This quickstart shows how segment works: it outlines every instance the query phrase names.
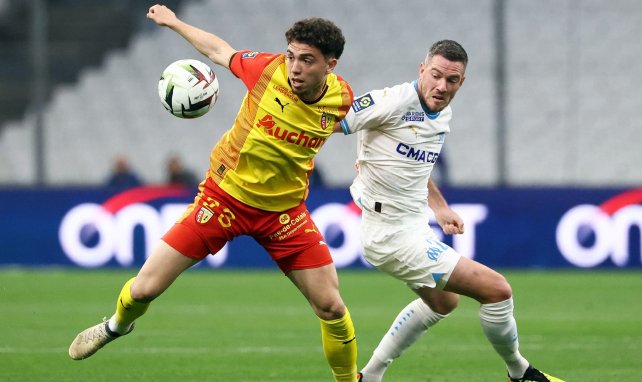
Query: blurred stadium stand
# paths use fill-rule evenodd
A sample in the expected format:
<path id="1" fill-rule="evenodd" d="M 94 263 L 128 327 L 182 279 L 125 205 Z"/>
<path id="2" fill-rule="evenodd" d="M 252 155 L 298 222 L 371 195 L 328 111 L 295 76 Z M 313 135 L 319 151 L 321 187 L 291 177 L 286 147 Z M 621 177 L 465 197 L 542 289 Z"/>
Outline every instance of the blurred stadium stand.
<path id="1" fill-rule="evenodd" d="M 642 66 L 636 64 L 642 55 L 639 37 L 642 3 L 632 0 L 613 2 L 606 0 L 514 0 L 506 1 L 507 88 L 505 149 L 508 186 L 625 186 L 642 184 L 640 144 Z M 172 61 L 183 58 L 205 59 L 174 33 L 145 19 L 146 8 L 153 2 L 49 0 L 51 96 L 44 110 L 46 180 L 48 185 L 101 184 L 107 176 L 113 157 L 122 152 L 149 183 L 163 182 L 165 162 L 170 154 L 179 152 L 188 168 L 206 171 L 211 146 L 232 123 L 245 90 L 241 82 L 224 69 L 214 67 L 221 85 L 220 100 L 208 116 L 195 120 L 181 120 L 168 114 L 158 101 L 157 83 L 160 73 Z M 352 84 L 356 96 L 370 89 L 416 79 L 418 66 L 432 42 L 445 38 L 457 39 L 468 50 L 470 59 L 466 83 L 453 103 L 452 133 L 447 139 L 448 176 L 453 186 L 479 185 L 494 186 L 498 180 L 496 127 L 495 46 L 493 23 L 496 1 L 372 0 L 366 2 L 346 1 L 242 0 L 231 2 L 220 0 L 182 1 L 168 2 L 184 20 L 220 35 L 236 48 L 280 52 L 285 48 L 284 32 L 297 19 L 313 16 L 328 17 L 343 29 L 348 43 L 336 71 Z M 31 62 L 27 45 L 29 2 L 9 1 L 0 15 L 0 89 L 0 184 L 35 184 L 33 141 L 35 114 L 27 109 L 30 98 L 30 68 L 16 63 Z M 316 158 L 329 186 L 344 186 L 352 180 L 355 154 L 355 138 L 335 135 Z"/>

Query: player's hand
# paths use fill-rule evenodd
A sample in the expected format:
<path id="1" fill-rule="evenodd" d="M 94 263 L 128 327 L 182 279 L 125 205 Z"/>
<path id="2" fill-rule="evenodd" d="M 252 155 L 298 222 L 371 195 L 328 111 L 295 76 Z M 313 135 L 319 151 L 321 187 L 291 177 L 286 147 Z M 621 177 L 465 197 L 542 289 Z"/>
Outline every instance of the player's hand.
<path id="1" fill-rule="evenodd" d="M 439 211 L 435 211 L 435 217 L 438 223 L 441 227 L 445 234 L 464 234 L 464 223 L 460 216 L 450 208 L 445 208 Z"/>
<path id="2" fill-rule="evenodd" d="M 157 4 L 151 7 L 150 7 L 147 14 L 147 18 L 150 19 L 156 23 L 161 26 L 168 26 L 170 27 L 176 23 L 178 19 L 173 11 L 163 5 Z"/>

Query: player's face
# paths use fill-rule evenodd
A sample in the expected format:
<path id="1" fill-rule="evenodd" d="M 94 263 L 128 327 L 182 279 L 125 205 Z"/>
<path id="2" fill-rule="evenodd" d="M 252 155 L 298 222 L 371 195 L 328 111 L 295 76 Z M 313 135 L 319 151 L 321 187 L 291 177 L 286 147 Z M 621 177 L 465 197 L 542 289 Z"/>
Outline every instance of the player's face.
<path id="1" fill-rule="evenodd" d="M 326 60 L 321 51 L 317 48 L 304 43 L 293 41 L 288 44 L 286 55 L 289 82 L 294 94 L 303 100 L 308 101 L 316 100 L 323 92 L 326 82 L 326 76 L 336 67 L 337 59 Z"/>
<path id="2" fill-rule="evenodd" d="M 438 112 L 448 106 L 463 83 L 465 78 L 464 74 L 465 68 L 463 63 L 450 61 L 440 55 L 436 55 L 427 62 L 420 64 L 419 79 L 419 86 L 420 95 L 425 103 L 432 112 Z"/>

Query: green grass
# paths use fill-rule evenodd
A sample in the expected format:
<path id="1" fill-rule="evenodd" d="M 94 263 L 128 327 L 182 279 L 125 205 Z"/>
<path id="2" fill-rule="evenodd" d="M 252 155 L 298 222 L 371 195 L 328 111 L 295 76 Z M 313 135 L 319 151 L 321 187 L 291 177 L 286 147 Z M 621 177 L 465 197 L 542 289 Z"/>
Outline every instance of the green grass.
<path id="1" fill-rule="evenodd" d="M 0 269 L 0 379 L 4 381 L 254 381 L 331 381 L 330 372 L 321 352 L 319 325 L 304 299 L 285 277 L 275 271 L 188 271 L 152 305 L 147 314 L 138 321 L 135 333 L 109 345 L 92 358 L 82 361 L 71 361 L 67 355 L 67 347 L 77 333 L 113 312 L 118 291 L 134 271 L 31 270 Z M 505 274 L 513 286 L 522 353 L 535 365 L 569 381 L 642 381 L 642 272 L 512 271 Z M 505 381 L 503 364 L 486 341 L 479 327 L 476 303 L 463 297 L 459 308 L 447 319 L 434 328 L 392 365 L 386 376 L 388 381 Z M 340 271 L 342 294 L 351 311 L 357 330 L 359 349 L 359 365 L 363 366 L 396 313 L 414 297 L 401 283 L 375 271 Z"/>

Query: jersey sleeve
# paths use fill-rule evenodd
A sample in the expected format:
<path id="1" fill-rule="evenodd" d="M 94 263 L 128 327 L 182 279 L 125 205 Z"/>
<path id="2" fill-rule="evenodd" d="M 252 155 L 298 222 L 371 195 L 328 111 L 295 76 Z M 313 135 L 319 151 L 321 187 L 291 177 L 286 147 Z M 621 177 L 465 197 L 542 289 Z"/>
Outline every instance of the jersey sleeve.
<path id="1" fill-rule="evenodd" d="M 346 116 L 340 123 L 343 133 L 347 135 L 362 130 L 377 128 L 385 125 L 394 118 L 396 112 L 395 97 L 390 94 L 389 88 L 379 90 L 374 90 L 364 94 L 354 100 L 351 107 Z"/>
<path id="2" fill-rule="evenodd" d="M 259 79 L 263 71 L 267 65 L 280 55 L 276 54 L 244 50 L 236 53 L 232 58 L 230 62 L 230 69 L 233 74 L 244 82 L 248 90 L 251 90 L 255 85 Z"/>

